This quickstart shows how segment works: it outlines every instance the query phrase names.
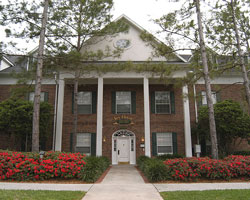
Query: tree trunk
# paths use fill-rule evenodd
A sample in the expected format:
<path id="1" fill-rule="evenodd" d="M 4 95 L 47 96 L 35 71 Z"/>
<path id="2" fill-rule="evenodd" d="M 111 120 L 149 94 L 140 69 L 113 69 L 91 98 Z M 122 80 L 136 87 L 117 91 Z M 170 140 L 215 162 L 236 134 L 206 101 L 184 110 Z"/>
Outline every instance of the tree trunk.
<path id="1" fill-rule="evenodd" d="M 75 72 L 74 87 L 74 119 L 73 126 L 74 124 L 73 137 L 73 148 L 72 148 L 75 153 L 76 149 L 76 141 L 77 135 L 78 119 L 78 105 L 77 107 L 78 103 L 77 105 L 78 99 L 78 89 L 79 79 L 79 75 L 78 71 Z"/>
<path id="2" fill-rule="evenodd" d="M 213 105 L 211 87 L 209 73 L 208 68 L 207 57 L 205 44 L 204 40 L 204 36 L 202 24 L 201 19 L 200 2 L 199 0 L 195 0 L 196 9 L 198 25 L 200 42 L 199 41 L 201 51 L 202 61 L 204 73 L 204 77 L 206 90 L 206 95 L 208 108 L 209 118 L 210 137 L 211 141 L 212 149 L 212 158 L 214 159 L 218 159 L 218 147 L 216 131 L 216 127 L 214 115 L 214 109 Z"/>
<path id="3" fill-rule="evenodd" d="M 248 112 L 250 115 L 250 94 L 249 81 L 245 64 L 244 60 L 244 56 L 241 49 L 240 38 L 239 32 L 236 20 L 235 6 L 234 6 L 236 2 L 235 2 L 232 0 L 231 1 L 231 5 L 230 3 L 232 10 L 232 15 L 234 28 L 236 40 L 238 53 L 240 65 L 241 66 L 243 81 L 244 81 L 243 85 L 244 83 L 245 90 L 248 106 Z"/>
<path id="4" fill-rule="evenodd" d="M 44 0 L 45 5 L 44 6 L 42 21 L 42 25 L 40 34 L 40 38 L 39 45 L 38 54 L 37 69 L 36 76 L 35 93 L 33 111 L 33 118 L 32 137 L 32 151 L 34 152 L 38 152 L 39 150 L 39 128 L 40 108 L 40 103 L 41 87 L 42 73 L 43 61 L 43 57 L 45 38 L 45 34 L 47 21 L 47 17 L 49 0 Z"/>

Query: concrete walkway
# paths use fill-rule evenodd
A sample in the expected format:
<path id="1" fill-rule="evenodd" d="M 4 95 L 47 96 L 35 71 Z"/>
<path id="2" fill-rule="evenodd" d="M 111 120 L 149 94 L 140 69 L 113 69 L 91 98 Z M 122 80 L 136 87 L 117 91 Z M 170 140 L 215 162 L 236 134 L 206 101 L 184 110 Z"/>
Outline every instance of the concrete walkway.
<path id="1" fill-rule="evenodd" d="M 130 165 L 117 165 L 112 167 L 104 179 L 100 184 L 94 184 L 87 193 L 83 199 L 84 200 L 162 200 L 162 198 L 156 189 L 152 184 L 146 184 L 134 166 Z"/>

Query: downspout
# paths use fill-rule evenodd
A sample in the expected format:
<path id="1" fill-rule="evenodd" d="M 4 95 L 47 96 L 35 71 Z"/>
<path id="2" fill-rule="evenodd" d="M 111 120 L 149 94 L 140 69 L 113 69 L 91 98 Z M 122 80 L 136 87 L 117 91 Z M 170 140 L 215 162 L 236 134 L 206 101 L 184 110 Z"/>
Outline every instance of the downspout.
<path id="1" fill-rule="evenodd" d="M 57 112 L 58 96 L 58 83 L 57 76 L 57 72 L 53 72 L 56 86 L 55 91 L 55 96 L 54 111 L 54 117 L 53 132 L 53 139 L 52 150 L 55 151 L 55 147 L 56 135 L 56 128 L 57 116 Z"/>

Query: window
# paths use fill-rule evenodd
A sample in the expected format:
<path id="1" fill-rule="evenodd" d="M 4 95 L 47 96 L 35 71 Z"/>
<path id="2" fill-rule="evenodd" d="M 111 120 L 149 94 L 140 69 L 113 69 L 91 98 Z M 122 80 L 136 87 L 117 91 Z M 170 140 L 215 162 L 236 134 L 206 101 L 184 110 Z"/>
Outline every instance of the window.
<path id="1" fill-rule="evenodd" d="M 116 92 L 116 113 L 119 114 L 130 114 L 131 112 L 131 92 L 127 92 L 121 91 L 123 92 Z"/>
<path id="2" fill-rule="evenodd" d="M 207 105 L 206 92 L 204 91 L 201 92 L 202 100 L 202 105 Z M 212 98 L 213 104 L 217 103 L 217 99 L 216 92 L 212 92 Z"/>
<path id="3" fill-rule="evenodd" d="M 78 114 L 91 114 L 92 112 L 92 92 L 79 92 L 78 95 L 77 107 L 78 109 Z"/>
<path id="4" fill-rule="evenodd" d="M 155 92 L 155 109 L 156 113 L 163 114 L 170 113 L 170 92 L 164 91 L 159 91 Z"/>
<path id="5" fill-rule="evenodd" d="M 77 134 L 76 143 L 76 151 L 82 153 L 83 153 L 87 155 L 91 155 L 91 134 L 89 133 L 79 133 Z"/>
<path id="6" fill-rule="evenodd" d="M 48 98 L 47 100 L 48 96 L 48 93 L 46 92 L 41 92 L 40 96 L 40 100 L 41 102 L 48 101 Z M 35 93 L 34 92 L 30 92 L 28 98 L 29 101 L 33 102 L 34 101 Z"/>
<path id="7" fill-rule="evenodd" d="M 158 133 L 156 134 L 157 150 L 157 155 L 168 154 L 173 154 L 173 148 L 172 133 Z"/>

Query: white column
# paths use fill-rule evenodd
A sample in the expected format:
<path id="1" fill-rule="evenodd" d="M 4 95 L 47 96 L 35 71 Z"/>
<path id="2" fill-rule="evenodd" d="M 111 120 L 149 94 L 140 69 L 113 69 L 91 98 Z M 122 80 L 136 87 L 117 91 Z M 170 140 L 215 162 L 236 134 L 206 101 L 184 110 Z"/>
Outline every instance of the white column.
<path id="1" fill-rule="evenodd" d="M 65 81 L 59 77 L 59 81 L 58 82 L 59 86 L 58 95 L 57 114 L 56 131 L 55 149 L 55 151 L 61 151 L 62 147 L 62 135 L 63 119 L 63 115 L 64 99 L 64 95 Z"/>
<path id="2" fill-rule="evenodd" d="M 102 138 L 103 120 L 103 79 L 104 78 L 100 77 L 98 79 L 98 87 L 97 104 L 97 141 L 96 148 L 97 146 L 96 153 L 97 156 L 101 156 L 102 154 Z"/>
<path id="3" fill-rule="evenodd" d="M 186 157 L 192 157 L 192 150 L 191 133 L 190 115 L 189 103 L 188 94 L 188 87 L 186 84 L 182 89 L 183 95 L 183 99 L 184 117 L 184 126 L 185 144 L 185 151 Z"/>
<path id="4" fill-rule="evenodd" d="M 149 157 L 151 157 L 150 139 L 150 118 L 149 101 L 149 82 L 148 78 L 144 77 L 144 85 L 143 83 L 144 89 L 144 124 L 145 142 L 145 155 Z"/>

